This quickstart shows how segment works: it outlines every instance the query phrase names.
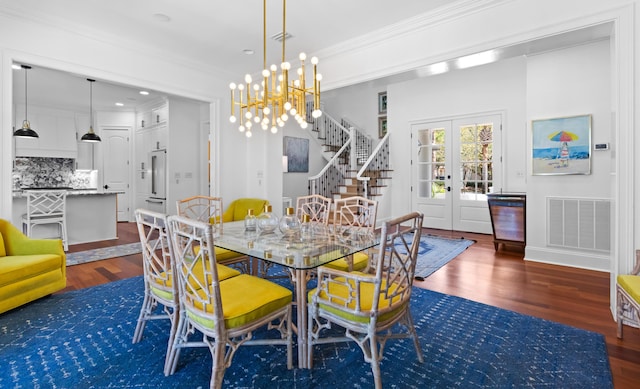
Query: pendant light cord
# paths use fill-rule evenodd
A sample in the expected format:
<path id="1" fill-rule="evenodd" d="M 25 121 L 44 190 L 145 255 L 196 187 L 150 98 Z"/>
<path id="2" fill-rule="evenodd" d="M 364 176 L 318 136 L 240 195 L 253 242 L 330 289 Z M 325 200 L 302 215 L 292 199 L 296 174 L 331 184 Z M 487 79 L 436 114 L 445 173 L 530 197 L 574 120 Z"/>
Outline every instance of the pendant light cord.
<path id="1" fill-rule="evenodd" d="M 92 101 L 93 103 L 92 94 L 92 90 L 93 82 L 92 80 L 88 80 L 90 81 L 90 128 L 92 128 L 93 122 L 93 116 Z"/>
<path id="2" fill-rule="evenodd" d="M 27 72 L 29 68 L 30 67 L 22 66 L 25 70 L 25 121 L 28 121 L 28 103 L 27 105 L 28 100 L 27 93 L 28 93 L 27 82 Z"/>

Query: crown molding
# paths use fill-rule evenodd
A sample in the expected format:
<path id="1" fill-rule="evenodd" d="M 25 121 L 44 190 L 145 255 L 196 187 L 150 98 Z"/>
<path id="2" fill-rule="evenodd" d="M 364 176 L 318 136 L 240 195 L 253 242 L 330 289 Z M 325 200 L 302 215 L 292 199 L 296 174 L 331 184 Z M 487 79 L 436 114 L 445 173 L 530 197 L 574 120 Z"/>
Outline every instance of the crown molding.
<path id="1" fill-rule="evenodd" d="M 186 57 L 176 57 L 174 52 L 148 45 L 140 44 L 132 40 L 126 39 L 118 35 L 85 26 L 73 25 L 63 18 L 53 16 L 32 10 L 29 11 L 4 5 L 0 5 L 0 15 L 17 21 L 23 23 L 34 23 L 56 29 L 79 36 L 88 40 L 92 40 L 140 54 L 185 68 L 200 72 L 222 74 L 231 76 L 234 74 L 226 69 L 220 68 L 208 63 L 193 60 Z"/>
<path id="2" fill-rule="evenodd" d="M 417 31 L 433 27 L 437 25 L 445 23 L 499 6 L 512 0 L 463 0 L 437 9 L 433 11 L 417 15 L 411 18 L 386 26 L 362 36 L 347 40 L 339 44 L 320 50 L 314 54 L 320 58 L 326 59 L 339 56 L 343 54 L 376 46 L 387 41 L 393 40 L 406 35 L 413 34 Z"/>

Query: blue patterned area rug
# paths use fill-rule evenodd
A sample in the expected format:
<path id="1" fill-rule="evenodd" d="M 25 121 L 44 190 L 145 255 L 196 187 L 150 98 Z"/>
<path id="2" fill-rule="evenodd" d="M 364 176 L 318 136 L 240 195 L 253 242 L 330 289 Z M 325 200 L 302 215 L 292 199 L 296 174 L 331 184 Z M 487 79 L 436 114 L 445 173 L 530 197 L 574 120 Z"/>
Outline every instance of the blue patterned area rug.
<path id="1" fill-rule="evenodd" d="M 143 295 L 143 282 L 141 276 L 99 286 L 52 296 L 0 315 L 0 388 L 208 388 L 211 371 L 211 359 L 208 349 L 187 349 L 182 352 L 177 372 L 168 378 L 163 375 L 163 365 L 169 326 L 168 321 L 148 321 L 142 341 L 134 346 L 131 342 Z M 389 340 L 381 366 L 384 387 L 415 388 L 604 388 L 613 388 L 605 342 L 603 335 L 512 312 L 463 299 L 415 288 L 412 300 L 412 312 L 424 354 L 425 363 L 418 363 L 411 340 Z M 353 343 L 316 345 L 313 370 L 286 369 L 286 353 L 283 346 L 246 346 L 239 349 L 224 376 L 224 388 L 369 388 L 374 386 L 369 364 L 364 362 L 361 350 Z"/>
<path id="2" fill-rule="evenodd" d="M 66 253 L 66 260 L 67 266 L 75 265 L 90 262 L 106 259 L 131 255 L 141 253 L 142 249 L 140 242 L 134 242 L 134 243 L 119 245 L 108 247 L 89 250 L 71 253 Z"/>
<path id="3" fill-rule="evenodd" d="M 415 273 L 416 277 L 421 278 L 425 278 L 432 274 L 461 253 L 474 243 L 474 241 L 465 239 L 453 239 L 440 237 L 432 235 L 422 235 L 420 241 Z"/>

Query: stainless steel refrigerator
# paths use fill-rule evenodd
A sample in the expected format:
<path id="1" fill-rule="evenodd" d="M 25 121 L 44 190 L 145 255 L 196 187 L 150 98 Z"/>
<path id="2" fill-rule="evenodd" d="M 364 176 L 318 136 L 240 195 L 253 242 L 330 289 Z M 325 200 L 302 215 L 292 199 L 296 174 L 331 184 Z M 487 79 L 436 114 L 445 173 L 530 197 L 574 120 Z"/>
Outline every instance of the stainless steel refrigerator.
<path id="1" fill-rule="evenodd" d="M 151 180 L 150 197 L 146 200 L 148 209 L 159 212 L 166 212 L 165 204 L 166 200 L 167 168 L 166 170 L 166 150 L 155 150 L 150 153 Z"/>

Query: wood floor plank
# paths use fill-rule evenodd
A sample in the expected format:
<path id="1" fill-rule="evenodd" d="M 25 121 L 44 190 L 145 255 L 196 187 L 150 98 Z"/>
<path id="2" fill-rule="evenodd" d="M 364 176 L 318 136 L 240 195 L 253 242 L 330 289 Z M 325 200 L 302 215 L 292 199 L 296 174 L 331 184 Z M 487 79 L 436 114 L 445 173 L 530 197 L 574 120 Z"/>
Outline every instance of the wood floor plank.
<path id="1" fill-rule="evenodd" d="M 615 388 L 640 388 L 640 329 L 625 327 L 623 341 L 616 338 L 616 325 L 609 307 L 609 274 L 600 272 L 525 261 L 523 250 L 518 247 L 501 246 L 499 251 L 495 251 L 492 240 L 492 236 L 462 232 L 425 229 L 426 233 L 452 238 L 462 237 L 477 241 L 470 248 L 422 282 L 415 282 L 416 286 L 464 298 L 486 304 L 600 333 L 605 334 Z M 143 274 L 141 254 L 124 257 L 71 266 L 67 267 L 67 287 L 62 292 L 79 289 Z M 71 246 L 69 251 L 73 252 L 114 245 L 139 242 L 135 223 L 118 223 L 118 239 L 114 240 Z"/>

